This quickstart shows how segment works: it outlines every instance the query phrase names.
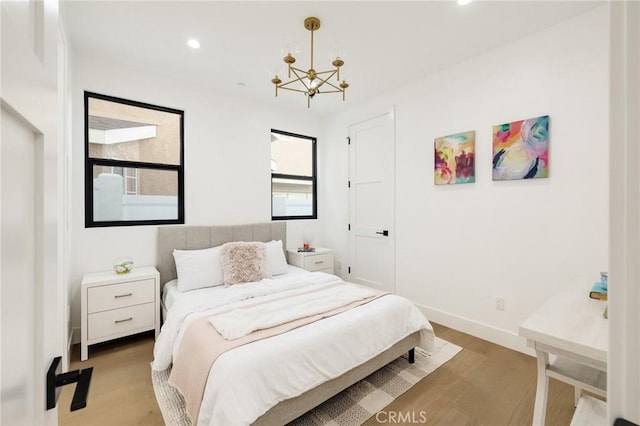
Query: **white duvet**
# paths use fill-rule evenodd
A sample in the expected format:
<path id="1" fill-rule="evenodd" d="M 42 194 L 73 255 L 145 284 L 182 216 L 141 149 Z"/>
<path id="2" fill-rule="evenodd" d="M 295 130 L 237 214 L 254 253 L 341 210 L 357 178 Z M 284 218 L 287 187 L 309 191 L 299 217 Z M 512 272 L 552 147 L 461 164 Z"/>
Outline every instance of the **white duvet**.
<path id="1" fill-rule="evenodd" d="M 334 285 L 310 293 L 305 289 L 301 289 L 303 293 L 292 295 L 291 297 L 271 302 L 270 304 L 237 309 L 209 318 L 208 322 L 212 324 L 224 339 L 233 340 L 246 336 L 255 331 L 274 327 L 300 319 L 334 310 L 358 301 L 372 297 L 377 294 L 371 289 L 358 286 Z"/>
<path id="2" fill-rule="evenodd" d="M 420 348 L 431 350 L 434 337 L 432 328 L 422 313 L 409 300 L 393 295 L 387 295 L 356 308 L 288 332 L 236 348 L 221 355 L 215 362 L 210 371 L 198 419 L 198 425 L 249 425 L 279 402 L 299 395 L 326 381 L 339 376 L 386 350 L 398 341 L 418 330 L 421 334 Z M 288 291 L 308 286 L 321 286 L 341 280 L 335 276 L 319 272 L 309 273 L 222 288 L 205 299 L 186 298 L 176 302 L 169 312 L 155 346 L 152 368 L 159 371 L 169 368 L 181 338 L 181 330 L 194 319 L 213 314 L 220 309 L 247 299 L 256 297 L 275 298 Z"/>

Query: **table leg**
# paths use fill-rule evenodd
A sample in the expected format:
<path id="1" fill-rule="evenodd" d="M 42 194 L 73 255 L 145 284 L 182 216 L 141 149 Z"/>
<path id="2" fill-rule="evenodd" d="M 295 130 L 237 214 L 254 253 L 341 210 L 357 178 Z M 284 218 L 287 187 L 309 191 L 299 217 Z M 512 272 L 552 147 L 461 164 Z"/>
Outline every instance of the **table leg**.
<path id="1" fill-rule="evenodd" d="M 88 347 L 87 343 L 83 342 L 81 342 L 81 361 L 86 361 L 88 358 Z"/>
<path id="2" fill-rule="evenodd" d="M 548 376 L 546 375 L 546 371 L 549 364 L 549 360 L 548 353 L 536 349 L 537 363 L 537 383 L 536 394 L 533 417 L 533 426 L 545 426 L 546 409 L 547 403 L 549 380 Z"/>
<path id="3" fill-rule="evenodd" d="M 574 405 L 576 408 L 578 404 L 581 396 L 582 394 L 582 390 L 580 387 L 576 386 L 574 388 Z"/>

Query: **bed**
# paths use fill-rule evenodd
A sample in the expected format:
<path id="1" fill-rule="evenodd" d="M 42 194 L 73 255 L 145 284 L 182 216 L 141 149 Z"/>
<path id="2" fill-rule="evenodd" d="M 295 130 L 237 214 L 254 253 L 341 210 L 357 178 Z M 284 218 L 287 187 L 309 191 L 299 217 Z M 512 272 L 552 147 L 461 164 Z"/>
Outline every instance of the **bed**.
<path id="1" fill-rule="evenodd" d="M 405 353 L 412 353 L 416 345 L 430 351 L 434 337 L 433 330 L 424 316 L 409 302 L 393 294 L 374 298 L 354 308 L 271 337 L 233 348 L 216 358 L 207 374 L 202 375 L 205 389 L 196 415 L 198 424 L 250 424 L 265 425 L 286 424 Z M 218 304 L 229 303 L 233 307 L 238 298 L 235 294 L 268 289 L 307 292 L 306 288 L 289 290 L 303 281 L 318 283 L 319 291 L 333 291 L 328 287 L 337 288 L 344 294 L 348 284 L 336 277 L 320 272 L 307 272 L 291 266 L 280 276 L 254 283 L 198 289 L 179 294 L 175 289 L 177 274 L 173 250 L 200 250 L 240 241 L 264 243 L 282 241 L 281 250 L 286 254 L 286 222 L 228 226 L 166 226 L 158 229 L 157 256 L 161 284 L 165 286 L 162 305 L 164 323 L 154 349 L 154 370 L 163 370 L 170 367 L 174 373 L 187 363 L 184 348 L 190 341 L 185 330 L 220 307 L 202 310 L 209 298 Z M 280 293 L 274 294 L 260 297 L 278 299 Z M 244 297 L 256 302 L 258 294 Z M 395 322 L 400 325 L 389 325 L 390 330 L 385 330 L 386 324 Z M 190 304 L 199 304 L 199 308 L 193 308 Z M 389 314 L 396 321 L 388 321 Z M 381 324 L 372 327 L 376 320 Z M 254 390 L 257 395 L 253 404 Z M 398 310 L 392 315 L 390 309 Z"/>

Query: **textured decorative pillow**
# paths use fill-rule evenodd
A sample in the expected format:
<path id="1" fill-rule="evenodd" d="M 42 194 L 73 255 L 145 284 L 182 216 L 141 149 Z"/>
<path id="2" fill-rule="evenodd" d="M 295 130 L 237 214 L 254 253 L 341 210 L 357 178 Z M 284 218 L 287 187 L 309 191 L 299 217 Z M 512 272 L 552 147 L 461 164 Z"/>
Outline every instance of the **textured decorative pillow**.
<path id="1" fill-rule="evenodd" d="M 273 240 L 266 243 L 265 242 L 267 259 L 269 264 L 270 270 L 272 276 L 283 274 L 289 271 L 288 265 L 284 254 L 282 240 Z"/>
<path id="2" fill-rule="evenodd" d="M 221 254 L 224 283 L 226 285 L 259 281 L 265 278 L 270 278 L 271 274 L 266 254 L 266 248 L 265 243 L 259 242 L 232 242 L 223 244 Z"/>
<path id="3" fill-rule="evenodd" d="M 222 246 L 212 247 L 212 248 L 197 250 L 174 250 L 173 252 L 178 280 L 177 289 L 182 292 L 206 287 L 210 287 L 224 284 L 221 262 L 221 256 Z"/>

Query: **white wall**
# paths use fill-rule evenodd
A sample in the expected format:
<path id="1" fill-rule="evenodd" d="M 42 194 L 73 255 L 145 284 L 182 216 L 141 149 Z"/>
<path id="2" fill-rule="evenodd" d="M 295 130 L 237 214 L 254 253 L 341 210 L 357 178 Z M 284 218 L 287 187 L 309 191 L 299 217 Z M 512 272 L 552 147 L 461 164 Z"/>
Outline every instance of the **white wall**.
<path id="1" fill-rule="evenodd" d="M 396 291 L 424 308 L 431 319 L 520 350 L 525 342 L 516 336 L 518 325 L 551 294 L 571 284 L 583 284 L 586 293 L 608 264 L 608 13 L 605 5 L 573 19 L 484 54 L 393 91 L 332 120 L 325 132 L 333 170 L 324 180 L 333 197 L 321 205 L 325 218 L 324 238 L 346 270 L 348 199 L 346 185 L 348 170 L 346 137 L 349 123 L 362 116 L 396 107 Z M 491 181 L 492 125 L 550 114 L 550 177 L 546 179 L 495 182 Z M 433 185 L 433 138 L 469 130 L 476 130 L 476 184 L 437 186 Z M 495 297 L 505 298 L 505 311 L 495 310 Z"/>
<path id="2" fill-rule="evenodd" d="M 156 226 L 94 228 L 84 229 L 84 174 L 83 90 L 185 110 L 185 218 L 188 225 L 236 224 L 270 221 L 270 132 L 271 128 L 317 137 L 322 141 L 322 125 L 306 109 L 291 111 L 245 100 L 240 96 L 231 96 L 208 91 L 205 87 L 176 79 L 162 78 L 152 71 L 128 69 L 118 64 L 106 64 L 98 59 L 87 57 L 75 52 L 73 56 L 73 80 L 72 223 L 70 283 L 73 327 L 80 325 L 80 284 L 83 273 L 110 269 L 115 258 L 125 255 L 132 257 L 136 265 L 155 265 Z M 296 246 L 302 243 L 302 234 L 307 227 L 317 228 L 319 221 L 293 221 L 288 224 L 288 246 Z M 321 141 L 317 152 L 322 156 L 323 149 Z M 264 90 L 273 90 L 269 85 Z"/>

